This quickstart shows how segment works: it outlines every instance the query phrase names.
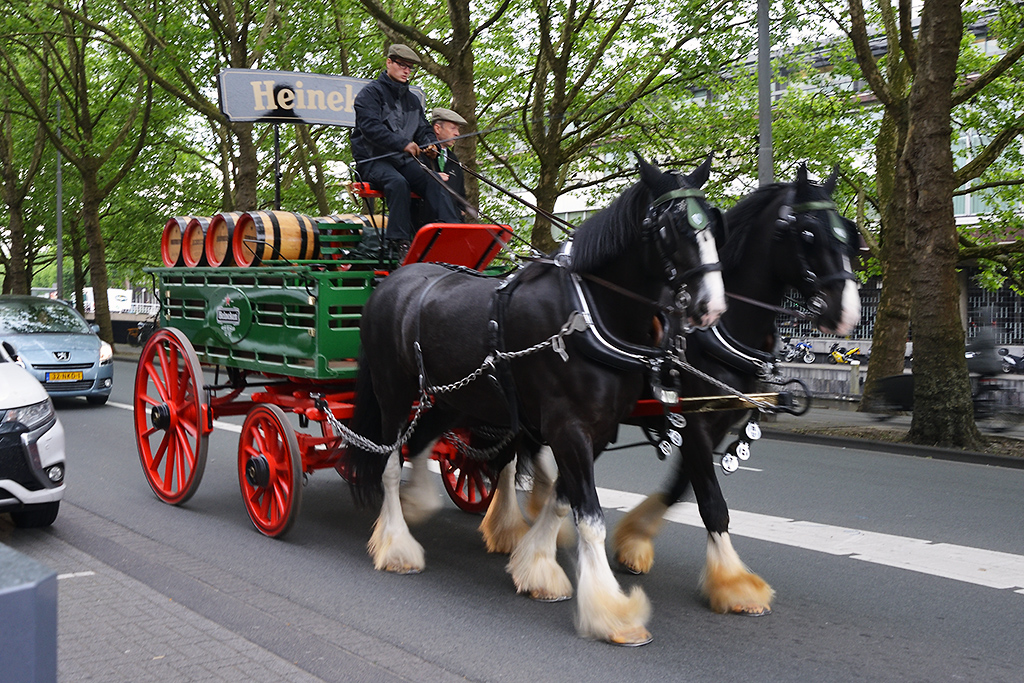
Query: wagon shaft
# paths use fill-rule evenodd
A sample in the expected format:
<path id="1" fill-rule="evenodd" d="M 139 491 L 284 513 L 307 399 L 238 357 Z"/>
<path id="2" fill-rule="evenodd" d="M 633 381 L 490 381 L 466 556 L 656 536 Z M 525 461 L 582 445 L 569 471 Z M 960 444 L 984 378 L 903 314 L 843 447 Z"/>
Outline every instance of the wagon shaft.
<path id="1" fill-rule="evenodd" d="M 704 412 L 747 409 L 759 407 L 748 399 L 732 396 L 707 396 L 697 397 L 681 398 L 671 412 Z M 789 405 L 791 401 L 791 395 L 785 392 L 779 393 L 760 393 L 747 395 L 750 399 L 771 405 Z"/>

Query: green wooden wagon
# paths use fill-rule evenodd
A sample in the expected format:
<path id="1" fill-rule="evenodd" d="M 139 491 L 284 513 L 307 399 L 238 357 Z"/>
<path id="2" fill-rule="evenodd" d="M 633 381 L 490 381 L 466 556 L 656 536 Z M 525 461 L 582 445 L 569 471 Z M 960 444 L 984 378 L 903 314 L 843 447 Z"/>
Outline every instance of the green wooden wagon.
<path id="1" fill-rule="evenodd" d="M 353 414 L 361 310 L 379 279 L 387 274 L 378 263 L 348 259 L 347 254 L 359 236 L 334 224 L 320 224 L 320 258 L 313 261 L 271 262 L 255 268 L 152 268 L 161 296 L 160 326 L 143 348 L 137 370 L 134 398 L 135 433 L 143 471 L 156 496 L 170 504 L 183 504 L 197 491 L 205 466 L 209 436 L 218 417 L 245 415 L 239 440 L 237 467 L 244 504 L 255 527 L 266 536 L 282 536 L 294 523 L 301 505 L 303 477 L 319 469 L 336 468 L 343 474 L 344 442 L 332 427 L 327 414 L 344 424 Z M 484 269 L 512 234 L 508 226 L 433 224 L 421 228 L 405 260 L 450 263 Z M 487 508 L 495 483 L 491 476 L 460 456 L 455 444 L 442 440 L 435 448 L 445 487 L 460 508 L 477 513 Z"/>

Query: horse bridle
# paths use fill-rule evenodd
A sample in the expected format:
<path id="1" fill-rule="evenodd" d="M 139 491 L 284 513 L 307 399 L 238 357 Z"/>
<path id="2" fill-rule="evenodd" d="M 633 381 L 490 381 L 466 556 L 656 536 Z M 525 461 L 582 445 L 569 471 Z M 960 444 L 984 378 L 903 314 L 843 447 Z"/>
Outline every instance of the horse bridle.
<path id="1" fill-rule="evenodd" d="M 695 276 L 721 270 L 721 263 L 702 263 L 680 274 L 671 257 L 675 252 L 676 238 L 689 238 L 700 249 L 700 239 L 714 239 L 711 230 L 713 221 L 700 203 L 706 197 L 700 189 L 681 187 L 663 194 L 652 202 L 643 223 L 642 239 L 655 244 L 666 280 L 677 297 L 684 291 L 686 281 Z M 712 208 L 721 222 L 721 213 Z M 687 229 L 679 228 L 682 223 Z"/>
<path id="2" fill-rule="evenodd" d="M 819 277 L 809 265 L 807 254 L 808 237 L 813 238 L 813 232 L 800 228 L 800 216 L 817 211 L 827 211 L 830 234 L 825 237 L 830 240 L 834 239 L 840 245 L 833 245 L 836 249 L 848 245 L 848 240 L 844 238 L 845 230 L 835 202 L 831 200 L 815 200 L 792 205 L 788 199 L 780 206 L 780 216 L 776 227 L 788 230 L 789 237 L 794 242 L 799 265 L 803 271 L 802 280 L 807 289 L 801 288 L 807 302 L 808 309 L 815 317 L 824 311 L 825 301 L 822 293 L 826 285 L 838 280 L 856 280 L 855 274 L 844 267 L 824 277 Z"/>

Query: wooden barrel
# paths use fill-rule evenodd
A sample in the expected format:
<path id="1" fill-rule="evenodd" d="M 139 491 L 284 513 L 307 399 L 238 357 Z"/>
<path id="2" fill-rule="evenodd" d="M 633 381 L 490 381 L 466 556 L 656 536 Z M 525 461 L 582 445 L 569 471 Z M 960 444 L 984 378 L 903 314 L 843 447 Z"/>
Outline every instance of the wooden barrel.
<path id="1" fill-rule="evenodd" d="M 161 239 L 161 256 L 163 264 L 168 267 L 179 267 L 184 265 L 182 250 L 182 240 L 183 234 L 192 216 L 179 216 L 170 218 L 165 225 Z"/>
<path id="2" fill-rule="evenodd" d="M 183 265 L 187 267 L 207 266 L 208 264 L 205 253 L 205 238 L 212 219 L 204 217 L 192 217 L 183 232 L 181 246 Z"/>
<path id="3" fill-rule="evenodd" d="M 320 258 L 319 234 L 316 219 L 301 214 L 281 211 L 253 211 L 244 214 L 238 218 L 232 238 L 232 248 L 235 264 L 241 267 L 258 265 L 265 261 L 284 260 L 308 260 Z"/>
<path id="4" fill-rule="evenodd" d="M 238 221 L 244 212 L 223 212 L 216 215 L 211 219 L 209 227 L 206 232 L 205 249 L 205 254 L 208 265 L 216 267 L 234 265 L 232 250 L 232 238 Z"/>

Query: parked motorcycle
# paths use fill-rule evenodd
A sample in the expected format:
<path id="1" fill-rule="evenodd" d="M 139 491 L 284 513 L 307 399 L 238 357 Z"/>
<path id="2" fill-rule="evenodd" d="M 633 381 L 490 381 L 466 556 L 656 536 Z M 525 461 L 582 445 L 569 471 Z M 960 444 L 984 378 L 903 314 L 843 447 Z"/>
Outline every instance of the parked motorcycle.
<path id="1" fill-rule="evenodd" d="M 1001 369 L 1003 373 L 1013 373 L 1024 374 L 1024 356 L 1018 356 L 1010 354 L 1008 349 L 1004 348 L 1000 348 L 997 352 L 1000 357 L 1001 363 Z"/>
<path id="2" fill-rule="evenodd" d="M 783 346 L 780 350 L 780 355 L 785 362 L 790 362 L 799 359 L 808 364 L 814 363 L 816 359 L 816 355 L 812 351 L 811 343 L 805 340 L 792 345 L 790 337 L 783 337 Z"/>
<path id="3" fill-rule="evenodd" d="M 853 361 L 863 362 L 868 358 L 860 352 L 859 347 L 854 347 L 848 351 L 837 342 L 831 346 L 827 360 L 831 364 L 849 364 Z"/>

